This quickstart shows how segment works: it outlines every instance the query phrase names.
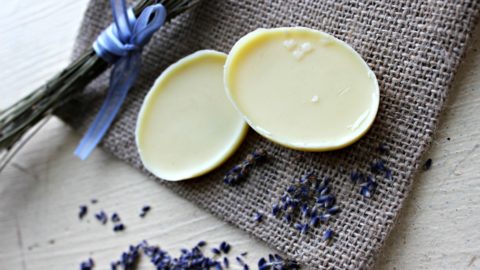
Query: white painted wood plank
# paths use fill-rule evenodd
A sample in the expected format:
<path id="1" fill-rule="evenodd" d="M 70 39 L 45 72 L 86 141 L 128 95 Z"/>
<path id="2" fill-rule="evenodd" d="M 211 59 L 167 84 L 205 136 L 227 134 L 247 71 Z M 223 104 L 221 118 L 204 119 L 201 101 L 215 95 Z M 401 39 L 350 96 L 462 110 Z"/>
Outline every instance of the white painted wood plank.
<path id="1" fill-rule="evenodd" d="M 233 253 L 250 250 L 249 260 L 252 264 L 260 256 L 272 252 L 269 248 L 237 229 L 216 219 L 206 212 L 154 182 L 128 166 L 99 150 L 86 162 L 80 162 L 71 154 L 80 137 L 54 118 L 26 147 L 0 177 L 0 269 L 76 269 L 80 261 L 91 256 L 97 261 L 100 269 L 106 269 L 109 261 L 114 259 L 130 244 L 146 239 L 172 251 L 191 246 L 201 239 L 210 240 L 217 244 L 224 239 L 235 245 Z M 479 145 L 480 141 L 480 90 L 480 43 L 477 39 L 460 72 L 432 149 L 428 155 L 435 161 L 431 171 L 419 174 L 401 217 L 379 262 L 378 269 L 480 269 L 480 195 L 479 177 L 480 173 Z M 6 1 L 0 12 L 0 58 L 4 68 L 0 69 L 0 108 L 3 108 L 45 81 L 67 64 L 76 32 L 88 0 L 44 1 Z M 118 212 L 127 225 L 125 233 L 115 234 L 111 231 L 111 224 L 102 227 L 90 214 L 100 209 Z M 99 202 L 91 208 L 87 219 L 79 222 L 77 217 L 78 205 L 86 203 L 92 198 L 98 198 Z M 152 212 L 143 220 L 138 217 L 138 212 L 145 203 L 153 206 Z M 480 38 L 480 28 L 474 36 Z"/>

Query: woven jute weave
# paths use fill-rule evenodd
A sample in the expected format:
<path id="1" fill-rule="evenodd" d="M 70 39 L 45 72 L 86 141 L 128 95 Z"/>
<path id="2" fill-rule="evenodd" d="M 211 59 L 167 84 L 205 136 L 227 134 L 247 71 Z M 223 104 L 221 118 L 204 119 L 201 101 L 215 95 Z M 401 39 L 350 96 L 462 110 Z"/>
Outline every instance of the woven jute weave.
<path id="1" fill-rule="evenodd" d="M 238 152 L 225 164 L 208 175 L 194 180 L 174 183 L 159 182 L 225 220 L 263 240 L 272 247 L 310 267 L 320 269 L 363 269 L 372 267 L 376 256 L 392 228 L 410 188 L 422 155 L 429 145 L 448 91 L 479 13 L 480 2 L 472 0 L 429 0 L 407 1 L 403 0 L 347 1 L 336 0 L 260 1 L 206 0 L 195 9 L 177 18 L 157 32 L 144 51 L 142 71 L 121 112 L 101 144 L 102 148 L 146 173 L 139 159 L 134 140 L 135 123 L 142 101 L 153 82 L 167 66 L 184 56 L 200 49 L 215 49 L 226 53 L 240 37 L 255 29 L 285 26 L 305 26 L 327 32 L 348 43 L 361 54 L 379 79 L 381 98 L 378 116 L 372 128 L 364 138 L 346 149 L 323 153 L 305 153 L 284 148 L 267 141 L 251 130 Z M 321 177 L 332 176 L 331 186 L 342 212 L 328 223 L 302 235 L 290 224 L 269 215 L 260 224 L 251 220 L 256 210 L 269 214 L 272 205 L 283 192 L 293 177 L 298 177 L 308 171 L 316 171 Z M 84 93 L 58 112 L 63 119 L 82 133 L 92 120 L 103 100 L 108 83 L 107 72 L 88 86 Z M 110 5 L 107 0 L 91 0 L 78 36 L 74 57 L 88 49 L 97 36 L 111 21 Z M 371 199 L 359 195 L 359 185 L 351 182 L 349 172 L 355 169 L 368 172 L 373 159 L 382 159 L 392 171 L 392 180 L 378 178 L 378 188 Z M 255 168 L 247 180 L 236 186 L 227 186 L 222 181 L 225 172 L 256 148 L 265 148 L 271 157 L 267 164 Z M 334 241 L 328 244 L 320 240 L 322 232 L 328 225 L 336 234 Z M 387 153 L 374 150 L 382 143 L 390 149 Z"/>

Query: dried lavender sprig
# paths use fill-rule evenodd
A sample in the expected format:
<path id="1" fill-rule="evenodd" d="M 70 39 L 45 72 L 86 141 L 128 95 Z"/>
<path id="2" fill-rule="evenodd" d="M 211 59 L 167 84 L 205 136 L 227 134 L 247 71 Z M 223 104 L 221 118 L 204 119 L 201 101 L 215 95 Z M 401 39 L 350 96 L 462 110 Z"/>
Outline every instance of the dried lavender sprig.
<path id="1" fill-rule="evenodd" d="M 4 158 L 0 158 L 0 172 L 29 138 L 21 143 L 19 143 L 27 132 L 40 121 L 51 114 L 56 109 L 67 102 L 74 96 L 80 93 L 85 86 L 108 68 L 108 64 L 104 60 L 97 56 L 93 49 L 91 49 L 74 61 L 66 68 L 43 85 L 5 110 L 0 111 L 0 152 L 5 151 Z M 197 4 L 201 0 L 142 0 L 132 9 L 137 17 L 146 7 L 156 3 L 162 3 L 168 12 L 166 20 L 169 21 L 180 14 L 188 10 Z M 14 147 L 18 142 L 20 147 Z"/>

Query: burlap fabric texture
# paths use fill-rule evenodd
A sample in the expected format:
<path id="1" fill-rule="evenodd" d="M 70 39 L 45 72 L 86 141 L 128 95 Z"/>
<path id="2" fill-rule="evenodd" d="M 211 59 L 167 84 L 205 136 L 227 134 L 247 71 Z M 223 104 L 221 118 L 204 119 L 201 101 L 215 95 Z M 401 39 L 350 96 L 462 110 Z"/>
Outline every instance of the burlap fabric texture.
<path id="1" fill-rule="evenodd" d="M 480 2 L 473 0 L 393 0 L 347 1 L 335 0 L 263 1 L 205 0 L 195 10 L 179 17 L 159 30 L 144 51 L 142 72 L 116 120 L 103 141 L 102 148 L 147 174 L 140 162 L 134 140 L 136 118 L 144 97 L 154 81 L 168 65 L 197 50 L 207 48 L 227 52 L 240 37 L 259 27 L 304 26 L 327 32 L 350 44 L 366 61 L 378 77 L 381 91 L 381 101 L 377 119 L 368 134 L 357 143 L 343 150 L 323 153 L 305 153 L 284 148 L 267 141 L 251 130 L 241 147 L 228 162 L 208 175 L 195 180 L 173 183 L 160 182 L 219 217 L 263 240 L 269 245 L 308 266 L 319 269 L 363 269 L 372 267 L 376 256 L 392 228 L 410 188 L 420 161 L 430 142 L 451 83 L 477 18 Z M 262 223 L 252 222 L 254 211 L 270 212 L 272 205 L 290 183 L 291 179 L 313 169 L 322 177 L 329 176 L 333 179 L 331 186 L 342 212 L 328 223 L 302 236 L 291 224 L 267 215 Z M 107 71 L 87 87 L 84 94 L 59 111 L 60 116 L 75 129 L 84 132 L 101 105 L 108 83 Z M 91 0 L 77 39 L 74 57 L 88 49 L 99 33 L 111 22 L 110 7 L 107 0 Z M 247 181 L 234 187 L 225 185 L 222 181 L 225 172 L 256 148 L 264 148 L 272 156 L 269 163 L 254 169 Z M 392 172 L 392 181 L 378 177 L 378 187 L 372 199 L 359 195 L 359 185 L 351 183 L 349 173 L 353 169 L 368 172 L 372 159 L 383 159 Z M 328 226 L 334 230 L 336 237 L 330 244 L 320 241 L 322 231 Z M 381 142 L 391 148 L 387 154 L 374 151 Z"/>

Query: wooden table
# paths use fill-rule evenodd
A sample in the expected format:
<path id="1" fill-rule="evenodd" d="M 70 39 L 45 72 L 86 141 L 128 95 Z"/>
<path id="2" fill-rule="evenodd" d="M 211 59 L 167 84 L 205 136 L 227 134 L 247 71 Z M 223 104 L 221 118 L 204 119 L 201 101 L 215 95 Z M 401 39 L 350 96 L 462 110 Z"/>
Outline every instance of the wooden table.
<path id="1" fill-rule="evenodd" d="M 0 269 L 78 269 L 79 262 L 89 257 L 94 257 L 99 269 L 109 269 L 108 263 L 119 256 L 128 245 L 145 239 L 177 254 L 180 247 L 190 247 L 203 238 L 216 245 L 224 239 L 234 246 L 232 254 L 248 251 L 247 261 L 252 264 L 272 250 L 263 243 L 251 238 L 245 233 L 217 219 L 195 205 L 174 194 L 120 161 L 97 149 L 87 161 L 82 162 L 73 156 L 72 152 L 80 137 L 58 119 L 52 119 L 40 133 L 28 144 L 0 176 Z M 480 157 L 480 51 L 480 26 L 474 36 L 475 40 L 458 74 L 433 145 L 427 156 L 433 159 L 432 170 L 417 175 L 412 191 L 399 220 L 378 263 L 377 269 L 480 269 Z M 2 67 L 0 71 L 0 108 L 4 108 L 45 81 L 68 63 L 75 36 L 88 0 L 40 1 L 3 1 L 0 12 L 0 56 Z M 112 233 L 111 224 L 102 226 L 91 216 L 101 208 L 109 213 L 118 212 L 128 228 L 123 233 Z M 89 204 L 89 212 L 85 220 L 79 221 L 77 216 L 79 204 Z M 141 207 L 147 204 L 152 205 L 152 211 L 143 219 L 138 217 Z M 94 197 L 99 203 L 92 205 L 89 201 Z"/>

